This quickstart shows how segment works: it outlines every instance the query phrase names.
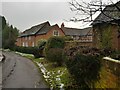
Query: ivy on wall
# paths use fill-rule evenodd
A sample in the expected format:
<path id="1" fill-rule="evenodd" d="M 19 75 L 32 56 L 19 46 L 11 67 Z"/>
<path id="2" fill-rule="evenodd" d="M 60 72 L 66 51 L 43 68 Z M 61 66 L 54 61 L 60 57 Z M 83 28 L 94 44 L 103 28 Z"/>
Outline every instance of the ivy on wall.
<path id="1" fill-rule="evenodd" d="M 100 25 L 98 26 L 96 31 L 97 33 L 96 39 L 97 39 L 96 45 L 97 43 L 98 45 L 98 47 L 103 49 L 106 48 L 111 48 L 112 46 L 112 26 L 109 24 L 103 24 L 105 25 Z"/>

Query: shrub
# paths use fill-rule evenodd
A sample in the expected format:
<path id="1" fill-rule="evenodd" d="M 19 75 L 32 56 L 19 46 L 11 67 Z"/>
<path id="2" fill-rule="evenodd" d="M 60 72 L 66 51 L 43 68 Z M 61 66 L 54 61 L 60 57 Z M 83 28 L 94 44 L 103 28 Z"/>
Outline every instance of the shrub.
<path id="1" fill-rule="evenodd" d="M 47 41 L 43 39 L 42 38 L 39 42 L 38 40 L 38 46 L 40 50 L 43 50 Z"/>
<path id="2" fill-rule="evenodd" d="M 48 49 L 53 48 L 64 48 L 65 41 L 63 41 L 65 40 L 61 37 L 54 36 L 50 38 L 49 39 L 46 44 L 46 48 Z"/>
<path id="3" fill-rule="evenodd" d="M 42 38 L 39 42 L 38 40 L 38 45 L 39 51 L 41 55 L 41 56 L 45 56 L 44 53 L 44 49 L 47 41 L 43 39 Z"/>
<path id="4" fill-rule="evenodd" d="M 92 87 L 93 89 L 94 85 L 94 82 L 98 80 L 99 78 L 99 73 L 101 64 L 100 63 L 99 57 L 88 54 L 83 54 L 78 52 L 72 51 L 71 50 L 71 55 L 69 52 L 69 55 L 65 54 L 65 63 L 68 70 L 73 77 L 76 82 L 76 84 L 78 87 L 79 88 L 88 88 Z"/>
<path id="5" fill-rule="evenodd" d="M 65 36 L 62 38 L 66 41 L 73 41 L 73 38 L 70 36 Z"/>
<path id="6" fill-rule="evenodd" d="M 33 54 L 35 58 L 39 58 L 41 55 L 39 51 L 39 48 L 37 47 L 23 47 L 17 46 L 13 49 L 16 51 L 23 53 L 29 54 Z"/>
<path id="7" fill-rule="evenodd" d="M 53 62 L 57 62 L 58 65 L 61 65 L 62 63 L 62 54 L 65 42 L 63 38 L 61 37 L 52 37 L 47 41 L 45 49 L 45 55 L 47 59 L 48 60 Z"/>
<path id="8" fill-rule="evenodd" d="M 47 55 L 46 56 L 47 60 L 51 61 L 52 62 L 56 62 L 58 66 L 61 66 L 63 61 L 62 55 L 63 53 L 63 49 L 57 48 L 53 48 L 49 49 L 50 50 L 46 53 Z"/>

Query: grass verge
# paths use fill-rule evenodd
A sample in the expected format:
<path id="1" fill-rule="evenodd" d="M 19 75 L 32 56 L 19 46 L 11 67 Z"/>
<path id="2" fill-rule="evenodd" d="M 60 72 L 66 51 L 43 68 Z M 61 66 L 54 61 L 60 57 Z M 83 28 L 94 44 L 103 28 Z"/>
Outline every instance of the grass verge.
<path id="1" fill-rule="evenodd" d="M 57 63 L 50 62 L 44 58 L 36 58 L 38 59 L 34 58 L 34 56 L 30 54 L 26 54 L 17 52 L 17 54 L 18 54 L 31 60 L 38 68 L 40 73 L 44 74 L 43 75 L 44 80 L 46 81 L 48 86 L 50 86 L 50 88 L 56 89 L 61 88 L 65 88 L 72 85 L 73 80 L 70 75 L 66 67 L 64 66 L 59 66 L 59 67 L 55 64 Z"/>

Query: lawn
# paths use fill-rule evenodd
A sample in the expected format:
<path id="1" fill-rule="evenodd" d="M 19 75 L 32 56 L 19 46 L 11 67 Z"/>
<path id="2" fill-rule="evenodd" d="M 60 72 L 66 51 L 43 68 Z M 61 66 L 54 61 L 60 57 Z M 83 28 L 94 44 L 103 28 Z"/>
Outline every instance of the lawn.
<path id="1" fill-rule="evenodd" d="M 55 64 L 57 63 L 50 62 L 48 61 L 44 58 L 37 58 L 39 59 L 34 59 L 35 62 L 38 63 L 39 66 L 41 70 L 46 81 L 50 84 L 51 88 L 65 88 L 63 87 L 71 86 L 73 81 L 73 80 L 70 75 L 66 67 L 64 66 L 59 66 L 59 67 Z"/>

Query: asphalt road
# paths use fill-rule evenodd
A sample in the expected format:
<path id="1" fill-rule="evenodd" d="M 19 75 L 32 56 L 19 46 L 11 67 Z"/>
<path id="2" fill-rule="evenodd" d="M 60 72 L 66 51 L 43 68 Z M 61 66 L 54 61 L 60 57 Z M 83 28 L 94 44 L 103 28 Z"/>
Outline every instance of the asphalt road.
<path id="1" fill-rule="evenodd" d="M 0 61 L 0 90 L 1 90 L 2 86 L 2 63 Z"/>
<path id="2" fill-rule="evenodd" d="M 3 52 L 3 53 L 6 57 L 5 61 L 2 66 L 3 73 L 2 77 L 3 75 L 3 86 L 1 87 L 6 88 L 48 88 L 48 87 L 42 77 L 42 74 L 39 73 L 38 69 L 34 64 L 34 63 L 26 58 L 23 57 L 12 52 Z"/>

